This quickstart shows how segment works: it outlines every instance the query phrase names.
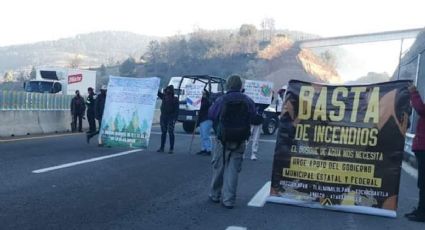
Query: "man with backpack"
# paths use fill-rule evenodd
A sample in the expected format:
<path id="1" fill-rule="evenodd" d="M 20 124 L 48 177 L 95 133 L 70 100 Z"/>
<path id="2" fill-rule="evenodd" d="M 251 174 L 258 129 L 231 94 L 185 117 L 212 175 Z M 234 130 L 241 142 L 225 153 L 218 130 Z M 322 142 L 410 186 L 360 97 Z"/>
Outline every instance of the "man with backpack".
<path id="1" fill-rule="evenodd" d="M 243 155 L 246 146 L 246 142 L 250 135 L 250 124 L 252 119 L 256 114 L 254 102 L 247 96 L 241 92 L 242 86 L 242 80 L 238 75 L 233 75 L 228 78 L 226 86 L 227 88 L 227 93 L 216 100 L 209 110 L 209 119 L 213 121 L 215 130 L 217 137 L 212 158 L 212 167 L 213 169 L 211 187 L 209 196 L 210 202 L 219 203 L 221 198 L 223 206 L 230 209 L 234 207 L 238 178 L 238 174 L 241 170 Z"/>

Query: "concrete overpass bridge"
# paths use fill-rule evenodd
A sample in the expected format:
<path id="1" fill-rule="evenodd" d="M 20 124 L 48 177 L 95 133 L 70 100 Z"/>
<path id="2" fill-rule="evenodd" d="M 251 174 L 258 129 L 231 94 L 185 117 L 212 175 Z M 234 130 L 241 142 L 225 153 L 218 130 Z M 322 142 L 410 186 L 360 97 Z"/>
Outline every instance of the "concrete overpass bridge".
<path id="1" fill-rule="evenodd" d="M 416 29 L 411 29 L 391 31 L 379 32 L 375 33 L 359 34 L 342 36 L 332 37 L 313 39 L 303 40 L 298 42 L 300 48 L 312 48 L 332 46 L 336 46 L 354 44 L 365 43 L 387 41 L 408 39 L 415 38 L 422 30 L 423 32 L 425 28 L 414 28 Z"/>

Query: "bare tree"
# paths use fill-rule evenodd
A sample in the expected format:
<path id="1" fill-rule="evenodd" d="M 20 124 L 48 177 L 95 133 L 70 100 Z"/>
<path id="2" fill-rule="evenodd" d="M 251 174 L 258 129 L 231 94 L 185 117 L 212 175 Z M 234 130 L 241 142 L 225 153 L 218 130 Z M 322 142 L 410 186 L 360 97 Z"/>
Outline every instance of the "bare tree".
<path id="1" fill-rule="evenodd" d="M 12 72 L 11 71 L 7 71 L 9 72 L 6 72 L 3 78 L 4 82 L 13 82 L 15 79 L 15 77 L 14 77 Z"/>
<path id="2" fill-rule="evenodd" d="M 82 63 L 82 59 L 81 55 L 77 54 L 75 54 L 75 55 L 70 61 L 69 66 L 72 68 L 78 68 L 81 64 Z"/>
<path id="3" fill-rule="evenodd" d="M 272 37 L 273 38 L 275 31 L 275 20 L 272 18 L 264 18 L 261 23 L 262 33 L 263 37 L 263 41 L 267 41 L 265 40 L 271 41 Z"/>

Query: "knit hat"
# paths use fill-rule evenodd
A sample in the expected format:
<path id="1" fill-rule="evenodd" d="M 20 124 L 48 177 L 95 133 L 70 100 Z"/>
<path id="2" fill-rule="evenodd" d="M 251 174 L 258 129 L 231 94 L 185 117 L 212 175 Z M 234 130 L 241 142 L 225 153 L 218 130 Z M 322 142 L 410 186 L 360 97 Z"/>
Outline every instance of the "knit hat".
<path id="1" fill-rule="evenodd" d="M 232 75 L 227 79 L 226 88 L 228 90 L 241 90 L 242 86 L 242 81 L 240 77 L 241 76 L 236 75 Z"/>

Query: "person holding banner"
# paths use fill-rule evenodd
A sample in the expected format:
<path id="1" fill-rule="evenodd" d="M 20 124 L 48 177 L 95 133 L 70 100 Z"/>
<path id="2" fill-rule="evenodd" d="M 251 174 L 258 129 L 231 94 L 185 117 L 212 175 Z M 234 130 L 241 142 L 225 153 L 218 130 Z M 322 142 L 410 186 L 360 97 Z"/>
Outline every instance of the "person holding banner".
<path id="1" fill-rule="evenodd" d="M 425 222 L 425 106 L 423 102 L 419 93 L 414 85 L 411 85 L 409 88 L 412 106 L 419 115 L 419 119 L 417 124 L 415 136 L 413 140 L 412 149 L 416 156 L 418 169 L 418 178 L 419 198 L 418 207 L 410 213 L 404 214 L 408 219 L 412 221 Z"/>
<path id="2" fill-rule="evenodd" d="M 89 131 L 86 133 L 91 133 L 96 132 L 95 112 L 95 101 L 96 95 L 92 87 L 89 87 L 88 90 L 88 96 L 86 100 L 87 112 L 87 118 L 89 125 Z"/>
<path id="3" fill-rule="evenodd" d="M 164 93 L 158 92 L 158 97 L 162 100 L 161 109 L 160 107 L 161 113 L 160 117 L 161 135 L 161 145 L 157 152 L 164 152 L 165 145 L 167 132 L 169 133 L 170 145 L 169 152 L 167 153 L 172 154 L 174 149 L 174 139 L 175 141 L 174 131 L 175 123 L 177 119 L 178 115 L 179 107 L 179 103 L 178 99 L 174 94 L 174 85 L 170 85 L 164 89 Z"/>
<path id="4" fill-rule="evenodd" d="M 210 131 L 212 127 L 212 121 L 208 119 L 208 111 L 211 105 L 210 100 L 209 98 L 210 94 L 207 90 L 204 89 L 202 95 L 201 105 L 198 118 L 198 123 L 200 127 L 201 145 L 201 151 L 196 154 L 201 155 L 211 156 L 212 144 L 210 136 Z"/>
<path id="5" fill-rule="evenodd" d="M 95 105 L 94 110 L 96 120 L 98 120 L 98 130 L 94 132 L 87 133 L 86 138 L 87 143 L 89 143 L 91 138 L 99 134 L 101 128 L 101 124 L 103 116 L 105 105 L 106 101 L 107 87 L 106 85 L 103 85 L 100 90 L 100 94 L 97 97 L 95 101 Z M 99 135 L 98 140 L 98 146 L 102 146 L 101 139 Z"/>

